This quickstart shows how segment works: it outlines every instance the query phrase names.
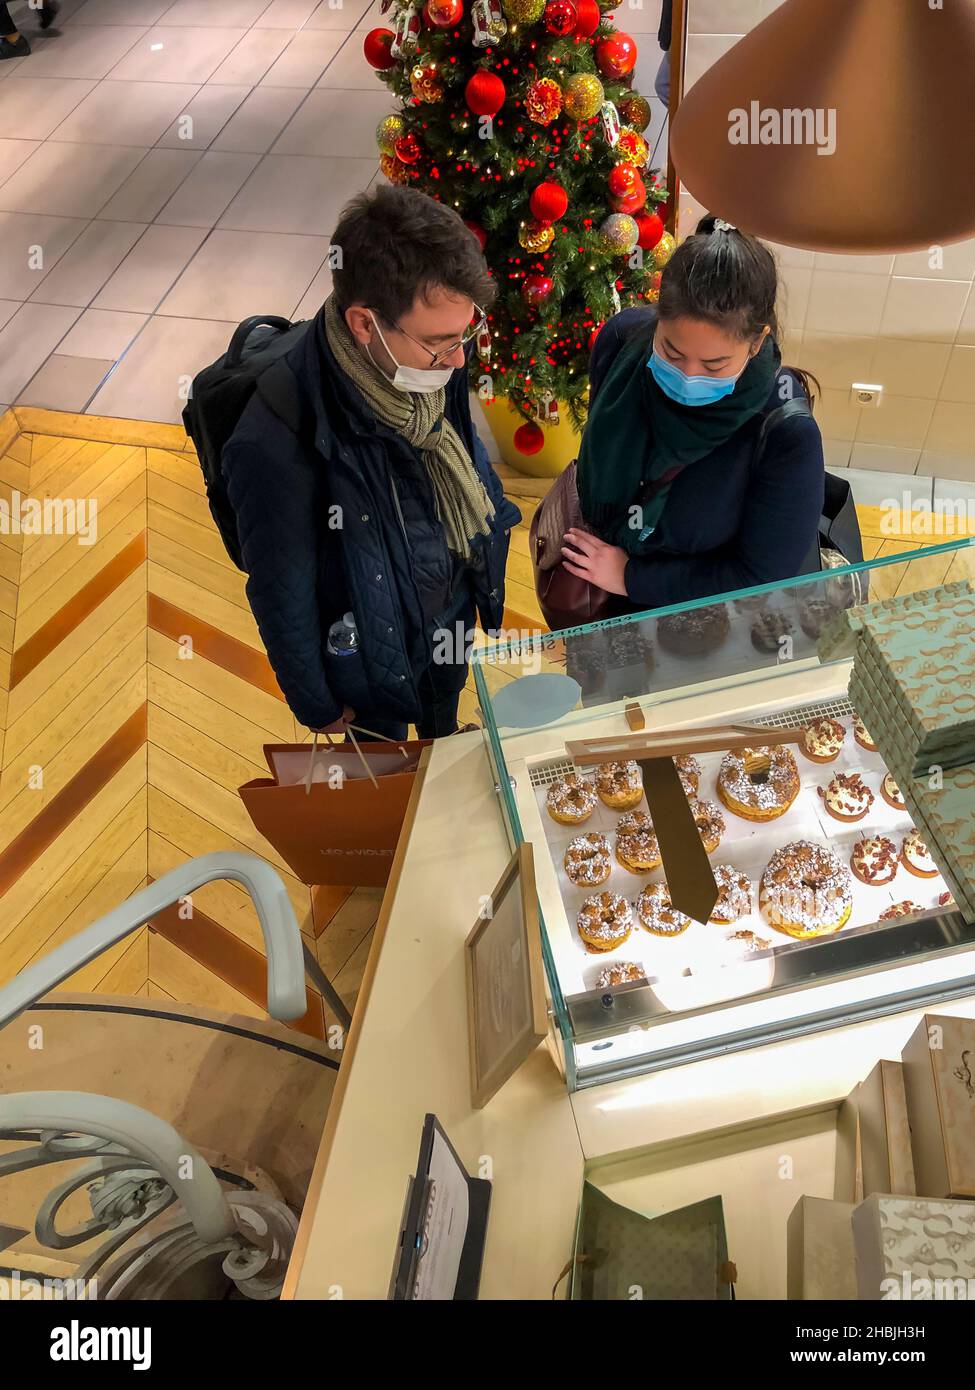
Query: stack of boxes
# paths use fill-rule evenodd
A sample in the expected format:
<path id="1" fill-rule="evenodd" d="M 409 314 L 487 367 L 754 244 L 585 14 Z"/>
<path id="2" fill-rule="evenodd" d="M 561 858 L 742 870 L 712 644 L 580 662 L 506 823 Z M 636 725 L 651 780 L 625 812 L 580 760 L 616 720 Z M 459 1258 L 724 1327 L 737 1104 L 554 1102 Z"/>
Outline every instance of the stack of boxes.
<path id="1" fill-rule="evenodd" d="M 922 1019 L 897 1062 L 882 1060 L 842 1105 L 839 1113 L 834 1200 L 802 1197 L 788 1220 L 788 1298 L 793 1299 L 975 1299 L 975 1100 L 975 1019 L 927 1015 Z"/>
<path id="2" fill-rule="evenodd" d="M 818 652 L 823 660 L 853 655 L 849 694 L 904 795 L 909 811 L 967 920 L 975 923 L 975 593 L 969 580 L 841 612 L 823 632 Z"/>

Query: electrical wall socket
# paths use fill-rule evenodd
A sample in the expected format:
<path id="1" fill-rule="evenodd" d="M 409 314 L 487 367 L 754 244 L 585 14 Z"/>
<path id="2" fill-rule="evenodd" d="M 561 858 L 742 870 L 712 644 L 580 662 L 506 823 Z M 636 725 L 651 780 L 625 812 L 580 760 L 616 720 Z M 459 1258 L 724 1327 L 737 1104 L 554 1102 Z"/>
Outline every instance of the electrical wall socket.
<path id="1" fill-rule="evenodd" d="M 851 388 L 851 403 L 858 406 L 865 407 L 879 408 L 882 400 L 883 388 L 882 384 L 852 383 Z"/>

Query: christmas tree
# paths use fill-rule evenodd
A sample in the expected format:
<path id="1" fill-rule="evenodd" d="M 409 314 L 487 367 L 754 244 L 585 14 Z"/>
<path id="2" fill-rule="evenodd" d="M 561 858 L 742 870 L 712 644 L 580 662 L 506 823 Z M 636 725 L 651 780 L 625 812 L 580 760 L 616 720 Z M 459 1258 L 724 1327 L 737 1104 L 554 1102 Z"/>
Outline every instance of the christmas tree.
<path id="1" fill-rule="evenodd" d="M 598 0 L 427 0 L 422 9 L 406 0 L 383 0 L 390 27 L 371 30 L 364 41 L 365 57 L 401 104 L 398 112 L 383 119 L 377 130 L 381 170 L 393 182 L 408 183 L 457 210 L 483 248 L 499 291 L 472 361 L 472 384 L 484 397 L 506 397 L 525 419 L 514 440 L 526 455 L 541 447 L 544 437 L 537 421 L 555 424 L 563 401 L 577 430 L 585 422 L 588 361 L 593 340 L 603 322 L 621 308 L 656 300 L 661 269 L 675 247 L 660 215 L 668 193 L 658 172 L 647 169 L 650 152 L 643 134 L 652 118 L 649 103 L 630 85 L 637 54 L 633 38 L 616 30 Z"/>

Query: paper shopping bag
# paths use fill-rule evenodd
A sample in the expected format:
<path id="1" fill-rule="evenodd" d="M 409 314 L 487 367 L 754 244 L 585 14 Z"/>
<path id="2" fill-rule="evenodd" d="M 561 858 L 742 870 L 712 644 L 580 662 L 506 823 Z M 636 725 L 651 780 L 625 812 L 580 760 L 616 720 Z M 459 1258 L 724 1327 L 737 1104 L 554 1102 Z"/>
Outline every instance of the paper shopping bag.
<path id="1" fill-rule="evenodd" d="M 416 740 L 399 743 L 359 744 L 360 753 L 350 743 L 318 745 L 314 758 L 310 788 L 305 785 L 313 750 L 307 745 L 264 745 L 271 777 L 251 780 L 238 790 L 254 825 L 305 885 L 384 886 L 387 881 L 422 752 L 433 740 Z M 363 768 L 363 758 L 369 763 L 376 786 Z"/>

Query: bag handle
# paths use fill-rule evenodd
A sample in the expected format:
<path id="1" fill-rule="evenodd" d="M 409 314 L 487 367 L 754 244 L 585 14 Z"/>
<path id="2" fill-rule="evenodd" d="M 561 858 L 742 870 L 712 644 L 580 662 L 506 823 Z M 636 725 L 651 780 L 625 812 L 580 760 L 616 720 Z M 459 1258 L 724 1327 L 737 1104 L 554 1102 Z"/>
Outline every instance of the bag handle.
<path id="1" fill-rule="evenodd" d="M 278 316 L 253 315 L 241 322 L 234 333 L 226 355 L 226 366 L 235 367 L 240 365 L 242 354 L 248 338 L 255 328 L 266 325 L 284 331 L 292 326 L 291 320 Z"/>
<path id="2" fill-rule="evenodd" d="M 378 792 L 378 783 L 355 737 L 354 730 L 369 737 L 396 745 L 404 759 L 408 760 L 408 756 L 402 742 L 355 724 L 349 724 L 347 727 L 350 739 L 368 777 Z M 305 791 L 308 796 L 311 791 L 314 764 L 318 749 L 319 732 L 315 730 L 311 752 L 305 779 Z M 330 735 L 325 734 L 329 747 L 333 747 Z"/>

